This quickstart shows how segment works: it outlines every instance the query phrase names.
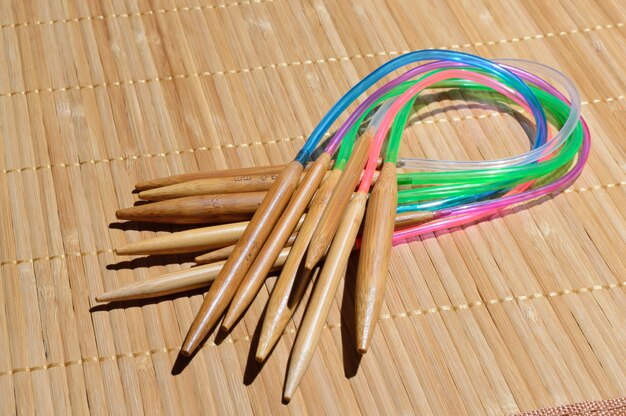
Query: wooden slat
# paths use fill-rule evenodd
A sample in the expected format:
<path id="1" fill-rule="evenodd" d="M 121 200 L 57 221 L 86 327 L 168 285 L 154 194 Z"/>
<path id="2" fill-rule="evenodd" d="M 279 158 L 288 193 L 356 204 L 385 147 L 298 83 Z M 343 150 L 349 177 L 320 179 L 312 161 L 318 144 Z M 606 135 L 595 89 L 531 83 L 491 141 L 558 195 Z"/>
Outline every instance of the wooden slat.
<path id="1" fill-rule="evenodd" d="M 623 51 L 626 35 L 626 8 L 623 1 L 553 2 L 513 0 L 419 3 L 408 0 L 220 0 L 40 1 L 0 2 L 0 413 L 197 414 L 414 414 L 508 414 L 559 405 L 626 396 L 626 191 L 626 81 Z M 187 267 L 187 258 L 126 259 L 113 255 L 113 248 L 173 231 L 167 226 L 147 229 L 117 223 L 114 211 L 134 204 L 133 184 L 152 178 L 205 170 L 285 163 L 291 160 L 324 112 L 351 86 L 377 66 L 404 51 L 429 47 L 454 49 L 487 56 L 532 59 L 552 65 L 573 78 L 584 100 L 582 110 L 591 128 L 593 145 L 588 167 L 570 190 L 540 204 L 515 208 L 494 219 L 393 248 L 386 297 L 370 351 L 361 360 L 354 352 L 354 260 L 334 301 L 319 346 L 303 382 L 288 406 L 280 403 L 285 371 L 302 307 L 263 367 L 254 361 L 255 333 L 274 280 L 270 277 L 240 323 L 221 344 L 211 337 L 190 363 L 176 362 L 181 342 L 202 302 L 201 290 L 177 297 L 98 307 L 94 296 L 116 287 Z M 529 146 L 517 119 L 452 93 L 431 99 L 405 136 L 400 156 L 475 159 L 508 156 Z"/>

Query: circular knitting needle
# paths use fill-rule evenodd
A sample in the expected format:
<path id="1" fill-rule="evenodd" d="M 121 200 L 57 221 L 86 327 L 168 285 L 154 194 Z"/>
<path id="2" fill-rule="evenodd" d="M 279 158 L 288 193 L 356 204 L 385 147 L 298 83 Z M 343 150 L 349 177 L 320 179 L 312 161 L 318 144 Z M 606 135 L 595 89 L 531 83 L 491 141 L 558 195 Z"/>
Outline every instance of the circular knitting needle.
<path id="1" fill-rule="evenodd" d="M 257 361 L 261 362 L 265 360 L 280 338 L 299 305 L 310 282 L 313 271 L 307 270 L 303 267 L 299 267 L 304 254 L 308 240 L 300 240 L 301 236 L 308 234 L 309 238 L 316 226 L 308 227 L 305 220 L 279 277 L 275 283 L 268 302 L 257 349 L 255 357 Z M 433 218 L 432 212 L 425 211 L 397 214 L 395 218 L 396 227 L 406 227 L 425 222 Z M 307 214 L 307 218 L 314 218 L 315 214 L 319 220 L 324 206 L 324 203 L 316 213 L 315 208 L 317 194 Z M 321 192 L 326 183 L 325 181 L 317 192 Z M 326 201 L 330 196 L 330 192 L 327 192 Z M 337 174 L 335 183 L 339 176 Z"/>
<path id="2" fill-rule="evenodd" d="M 226 261 L 216 280 L 209 290 L 198 314 L 194 320 L 181 348 L 181 353 L 189 357 L 207 335 L 225 310 L 246 273 L 251 265 L 288 202 L 296 187 L 304 167 L 300 161 L 294 160 L 287 165 L 268 192 L 237 244 L 232 254 Z"/>
<path id="3" fill-rule="evenodd" d="M 401 213 L 395 215 L 395 228 L 401 228 L 410 226 L 426 222 L 432 220 L 435 216 L 432 211 L 415 211 L 411 212 Z"/>
<path id="4" fill-rule="evenodd" d="M 357 142 L 339 180 L 334 190 L 312 237 L 309 246 L 305 263 L 305 267 L 310 271 L 315 266 L 326 252 L 338 228 L 341 216 L 337 214 L 343 212 L 348 203 L 353 192 L 361 176 L 365 164 L 368 158 L 369 151 L 374 138 L 374 132 L 368 129 Z"/>
<path id="5" fill-rule="evenodd" d="M 308 276 L 301 276 L 295 291 L 291 290 L 294 285 L 299 268 L 311 238 L 343 170 L 335 168 L 331 173 L 322 183 L 311 203 L 308 211 L 289 256 L 275 285 L 269 300 L 263 324 L 256 356 L 257 361 L 263 361 L 267 356 L 281 335 L 300 300 L 306 286 L 303 281 L 308 281 Z M 291 292 L 297 300 L 293 303 L 289 302 Z M 301 289 L 301 293 L 296 289 Z"/>
<path id="6" fill-rule="evenodd" d="M 388 273 L 390 253 L 394 228 L 394 219 L 397 203 L 396 167 L 394 163 L 386 162 L 383 167 L 382 171 L 372 191 L 368 202 L 364 228 L 360 249 L 355 290 L 356 326 L 357 348 L 360 353 L 367 352 L 380 312 Z"/>
<path id="7" fill-rule="evenodd" d="M 244 193 L 194 196 L 173 199 L 140 205 L 123 209 L 116 211 L 116 218 L 124 220 L 179 224 L 225 223 L 250 219 L 258 208 L 265 195 L 265 192 L 248 192 Z"/>
<path id="8" fill-rule="evenodd" d="M 182 231 L 133 243 L 120 247 L 115 250 L 117 255 L 142 255 L 173 254 L 190 253 L 205 250 L 220 248 L 236 243 L 243 233 L 248 224 L 248 221 L 218 225 Z"/>
<path id="9" fill-rule="evenodd" d="M 205 287 L 217 277 L 225 262 L 221 261 L 205 265 L 194 267 L 184 270 L 163 275 L 157 278 L 136 282 L 123 287 L 106 292 L 96 297 L 97 302 L 104 302 L 123 301 L 158 297 L 195 289 Z M 280 253 L 272 267 L 274 269 L 282 267 L 288 255 L 290 248 L 285 248 Z"/>
<path id="10" fill-rule="evenodd" d="M 278 165 L 274 166 L 267 166 L 231 169 L 192 173 L 176 175 L 140 182 L 135 185 L 135 189 L 138 191 L 144 191 L 150 189 L 172 185 L 200 179 L 218 178 L 238 176 L 255 175 L 272 175 L 280 173 L 284 169 L 285 165 Z"/>
<path id="11" fill-rule="evenodd" d="M 341 220 L 335 237 L 332 242 L 326 259 L 306 309 L 304 317 L 297 334 L 294 346 L 292 350 L 283 395 L 284 401 L 289 401 L 298 387 L 311 360 L 322 331 L 340 281 L 346 270 L 349 256 L 353 246 L 364 215 L 367 198 L 367 192 L 357 192 L 349 203 Z"/>
<path id="12" fill-rule="evenodd" d="M 221 194 L 253 192 L 267 192 L 278 176 L 278 174 L 259 174 L 257 175 L 246 175 L 215 178 L 198 179 L 172 185 L 160 187 L 139 192 L 139 198 L 143 200 L 154 201 L 159 201 L 190 196 Z M 304 178 L 306 171 L 300 177 Z"/>
<path id="13" fill-rule="evenodd" d="M 309 168 L 305 181 L 298 187 L 278 222 L 267 239 L 263 247 L 238 289 L 222 323 L 222 328 L 228 332 L 254 299 L 262 285 L 269 270 L 274 262 L 277 255 L 284 246 L 295 227 L 297 222 L 313 197 L 321 182 L 326 172 L 326 168 L 330 160 L 330 154 L 324 152 Z"/>
<path id="14" fill-rule="evenodd" d="M 277 174 L 268 175 L 262 174 L 260 175 L 250 175 L 216 178 L 199 179 L 186 182 L 143 191 L 139 193 L 139 198 L 143 200 L 156 201 L 199 195 L 224 194 L 247 192 L 252 192 L 267 191 L 277 178 Z"/>
<path id="15" fill-rule="evenodd" d="M 175 254 L 191 253 L 195 252 L 222 248 L 236 243 L 243 234 L 249 222 L 245 221 L 234 223 L 217 225 L 182 231 L 129 244 L 115 250 L 117 255 L 142 255 Z M 296 230 L 303 224 L 305 214 L 300 219 L 297 225 Z"/>

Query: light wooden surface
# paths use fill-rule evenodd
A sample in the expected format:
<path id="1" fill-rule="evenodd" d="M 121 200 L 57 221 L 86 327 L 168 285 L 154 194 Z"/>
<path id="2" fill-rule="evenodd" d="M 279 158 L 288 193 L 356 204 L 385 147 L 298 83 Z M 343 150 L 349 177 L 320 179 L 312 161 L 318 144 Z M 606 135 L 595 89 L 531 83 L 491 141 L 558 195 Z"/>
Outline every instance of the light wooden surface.
<path id="1" fill-rule="evenodd" d="M 626 214 L 625 68 L 626 8 L 622 0 L 417 2 L 406 0 L 262 0 L 24 1 L 0 3 L 0 414 L 178 414 L 399 414 L 505 414 L 581 401 L 607 399 L 626 395 Z M 490 57 L 523 57 L 551 64 L 575 79 L 584 100 L 582 110 L 594 134 L 591 159 L 583 175 L 566 193 L 486 222 L 393 248 L 382 315 L 369 352 L 358 362 L 353 343 L 353 301 L 339 290 L 308 372 L 288 407 L 280 403 L 286 365 L 301 309 L 262 369 L 254 362 L 255 332 L 273 280 L 269 280 L 239 326 L 218 346 L 210 339 L 183 371 L 172 371 L 183 338 L 202 302 L 201 293 L 93 309 L 96 294 L 181 268 L 182 256 L 128 261 L 113 254 L 113 248 L 172 231 L 168 226 L 123 230 L 114 216 L 116 210 L 134 204 L 134 183 L 163 176 L 215 169 L 284 164 L 291 160 L 324 112 L 351 86 L 377 66 L 405 50 L 442 46 Z M 529 146 L 517 119 L 451 94 L 428 106 L 407 134 L 400 155 L 482 159 L 521 152 Z M 347 288 L 354 288 L 355 263 L 348 270 Z"/>

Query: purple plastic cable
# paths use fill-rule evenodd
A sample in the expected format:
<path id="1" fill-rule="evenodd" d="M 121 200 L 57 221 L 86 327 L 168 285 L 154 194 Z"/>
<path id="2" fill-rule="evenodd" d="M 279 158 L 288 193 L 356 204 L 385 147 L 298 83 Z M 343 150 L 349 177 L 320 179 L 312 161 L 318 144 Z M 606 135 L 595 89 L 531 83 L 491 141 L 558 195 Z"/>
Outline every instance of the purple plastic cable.
<path id="1" fill-rule="evenodd" d="M 402 83 L 411 79 L 423 73 L 447 67 L 467 67 L 467 65 L 460 62 L 435 61 L 411 69 L 401 75 L 397 78 L 390 81 L 376 91 L 361 104 L 356 109 L 340 127 L 327 146 L 325 150 L 333 155 L 341 141 L 353 125 L 354 125 L 367 109 L 371 107 L 377 100 L 388 92 Z M 539 143 L 535 143 L 536 147 L 526 154 L 507 159 L 496 160 L 480 162 L 482 170 L 488 165 L 502 167 L 504 162 L 508 166 L 513 166 L 522 164 L 522 158 L 531 158 L 533 153 L 536 161 L 541 155 L 546 155 L 550 153 L 560 146 L 569 134 L 565 132 L 572 131 L 579 116 L 579 104 L 574 111 L 572 107 L 572 112 L 562 131 L 559 135 L 561 138 L 548 144 Z M 520 78 L 529 80 L 534 79 L 541 79 L 536 76 L 528 72 L 510 65 L 499 63 L 499 66 L 507 70 Z M 577 102 L 578 93 L 575 91 L 567 90 L 571 97 Z M 472 164 L 471 162 L 455 162 L 455 164 L 464 164 L 468 166 Z M 537 139 L 545 142 L 545 136 Z"/>

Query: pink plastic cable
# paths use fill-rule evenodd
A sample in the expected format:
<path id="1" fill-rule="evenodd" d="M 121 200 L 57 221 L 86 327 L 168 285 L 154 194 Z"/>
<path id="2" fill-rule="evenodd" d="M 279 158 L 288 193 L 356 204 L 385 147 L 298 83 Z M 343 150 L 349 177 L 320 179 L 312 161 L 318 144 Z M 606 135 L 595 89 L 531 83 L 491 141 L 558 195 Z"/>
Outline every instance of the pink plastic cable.
<path id="1" fill-rule="evenodd" d="M 464 225 L 468 223 L 475 223 L 500 211 L 501 208 L 486 207 L 481 211 L 468 213 L 455 216 L 440 220 L 436 220 L 423 225 L 420 225 L 406 229 L 395 231 L 393 241 L 395 245 L 409 237 L 403 236 L 411 231 L 411 237 L 414 237 L 443 229 L 447 229 Z M 532 186 L 537 180 L 533 180 L 519 185 L 513 188 L 502 197 L 506 197 L 522 193 Z M 548 128 L 548 132 L 547 143 L 553 139 L 552 129 Z M 540 161 L 547 160 L 550 156 L 548 155 L 538 160 Z"/>
<path id="2" fill-rule="evenodd" d="M 570 171 L 554 182 L 532 190 L 520 193 L 510 194 L 494 201 L 489 201 L 443 210 L 437 213 L 447 217 L 424 224 L 398 230 L 394 232 L 393 240 L 394 244 L 402 243 L 408 239 L 433 232 L 464 225 L 471 222 L 475 222 L 483 218 L 491 215 L 510 205 L 521 203 L 560 191 L 573 182 L 580 174 L 589 156 L 591 140 L 589 130 L 585 121 L 581 117 L 580 121 L 583 131 L 583 140 L 581 152 L 575 165 Z M 568 100 L 557 90 L 551 85 L 537 77 L 532 76 L 531 81 L 556 97 L 569 104 Z"/>

